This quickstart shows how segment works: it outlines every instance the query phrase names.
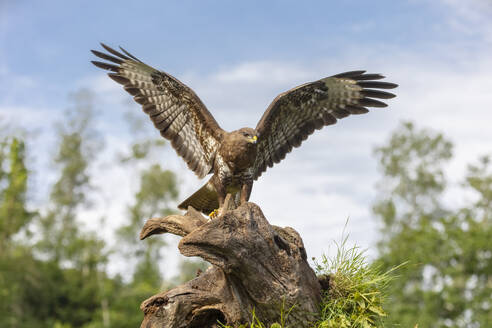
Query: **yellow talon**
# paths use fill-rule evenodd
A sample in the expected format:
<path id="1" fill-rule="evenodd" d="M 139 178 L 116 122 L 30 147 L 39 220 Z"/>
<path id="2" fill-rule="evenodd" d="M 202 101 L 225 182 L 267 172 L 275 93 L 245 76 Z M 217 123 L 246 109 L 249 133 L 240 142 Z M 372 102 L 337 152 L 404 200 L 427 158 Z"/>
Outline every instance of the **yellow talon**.
<path id="1" fill-rule="evenodd" d="M 218 209 L 214 209 L 209 215 L 210 218 L 214 218 L 218 216 L 219 212 Z"/>

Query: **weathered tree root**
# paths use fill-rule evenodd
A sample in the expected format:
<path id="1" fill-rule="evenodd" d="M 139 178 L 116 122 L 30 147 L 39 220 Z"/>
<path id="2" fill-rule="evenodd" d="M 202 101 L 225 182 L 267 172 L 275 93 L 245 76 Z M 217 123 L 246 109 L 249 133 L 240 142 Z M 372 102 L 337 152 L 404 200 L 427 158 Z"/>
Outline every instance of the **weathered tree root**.
<path id="1" fill-rule="evenodd" d="M 216 219 L 208 220 L 191 208 L 184 216 L 174 215 L 159 219 L 151 219 L 145 225 L 141 234 L 142 239 L 154 234 L 167 232 L 183 236 L 178 247 L 181 253 L 186 256 L 198 256 L 213 264 L 210 268 L 194 279 L 171 290 L 153 296 L 142 303 L 141 308 L 145 315 L 141 327 L 145 328 L 218 327 L 217 321 L 233 326 L 250 321 L 253 308 L 258 317 L 267 325 L 279 320 L 280 310 L 283 304 L 285 312 L 294 306 L 287 319 L 288 323 L 294 327 L 306 327 L 318 310 L 321 293 L 321 287 L 314 272 L 308 264 L 303 243 L 298 233 L 292 228 L 282 228 L 270 225 L 257 205 L 248 202 L 233 210 L 227 202 L 226 211 Z"/>

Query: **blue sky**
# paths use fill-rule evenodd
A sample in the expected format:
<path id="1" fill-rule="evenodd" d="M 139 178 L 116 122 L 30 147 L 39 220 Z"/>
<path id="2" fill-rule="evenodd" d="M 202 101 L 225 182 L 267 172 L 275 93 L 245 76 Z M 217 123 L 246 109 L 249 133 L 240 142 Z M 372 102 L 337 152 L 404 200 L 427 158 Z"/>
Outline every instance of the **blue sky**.
<path id="1" fill-rule="evenodd" d="M 473 34 L 458 34 L 443 25 L 443 20 L 453 18 L 452 9 L 438 1 L 311 1 L 306 3 L 298 1 L 250 1 L 246 2 L 216 1 L 147 1 L 143 2 L 85 1 L 3 1 L 2 10 L 1 59 L 8 74 L 31 77 L 40 83 L 50 85 L 50 105 L 59 92 L 73 89 L 76 80 L 96 70 L 88 64 L 92 56 L 87 50 L 96 47 L 99 41 L 114 45 L 122 45 L 143 59 L 177 75 L 190 71 L 205 75 L 223 66 L 239 64 L 244 61 L 262 60 L 308 62 L 322 58 L 343 56 L 346 50 L 360 52 L 383 46 L 384 51 L 409 48 L 420 53 L 432 53 L 437 43 L 467 45 L 471 51 L 480 40 Z M 24 101 L 44 101 L 44 99 L 26 99 L 21 95 L 6 99 L 18 103 Z M 442 60 L 452 60 L 452 54 L 442 53 Z M 326 75 L 332 72 L 328 67 Z"/>
<path id="2" fill-rule="evenodd" d="M 303 237 L 310 255 L 319 257 L 333 238 L 339 238 L 346 219 L 350 217 L 348 228 L 353 242 L 370 249 L 377 239 L 377 225 L 370 213 L 378 173 L 371 149 L 383 143 L 402 120 L 413 120 L 419 125 L 445 132 L 456 144 L 455 157 L 448 170 L 456 190 L 467 164 L 482 154 L 491 152 L 492 136 L 492 79 L 492 3 L 484 0 L 386 1 L 92 1 L 42 1 L 2 0 L 0 4 L 0 117 L 9 122 L 38 131 L 39 136 L 33 146 L 40 162 L 49 167 L 49 154 L 53 146 L 52 125 L 69 105 L 68 93 L 87 87 L 95 93 L 100 116 L 96 125 L 105 139 L 106 149 L 100 165 L 94 167 L 95 181 L 111 204 L 100 204 L 82 215 L 88 226 L 96 229 L 96 218 L 109 212 L 124 215 L 124 207 L 135 190 L 138 169 L 108 168 L 104 165 L 126 143 L 135 139 L 125 126 L 122 113 L 131 110 L 140 115 L 140 110 L 120 88 L 89 62 L 94 59 L 89 49 L 99 49 L 99 41 L 114 46 L 121 45 L 145 62 L 172 74 L 194 89 L 224 128 L 230 130 L 245 126 L 255 126 L 264 110 L 277 94 L 301 83 L 352 69 L 364 69 L 386 75 L 389 81 L 401 84 L 389 108 L 346 119 L 317 133 L 274 168 L 267 171 L 254 186 L 252 200 L 260 204 L 268 219 L 274 224 L 294 227 Z M 183 199 L 201 184 L 172 151 L 166 149 L 160 163 L 179 172 Z M 121 183 L 121 175 L 133 177 L 119 192 L 103 187 Z M 450 204 L 462 202 L 458 193 L 451 192 L 445 197 Z M 37 177 L 37 185 L 46 185 L 50 177 Z M 158 135 L 149 122 L 146 127 L 151 135 Z"/>

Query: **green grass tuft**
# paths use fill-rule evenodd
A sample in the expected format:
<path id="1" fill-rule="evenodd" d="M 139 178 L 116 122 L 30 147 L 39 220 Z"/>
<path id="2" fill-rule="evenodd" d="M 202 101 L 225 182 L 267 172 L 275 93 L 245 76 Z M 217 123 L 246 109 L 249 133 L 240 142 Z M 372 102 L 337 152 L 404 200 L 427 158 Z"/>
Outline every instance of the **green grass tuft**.
<path id="1" fill-rule="evenodd" d="M 318 276 L 328 277 L 330 287 L 324 293 L 320 307 L 319 320 L 312 326 L 316 328 L 363 328 L 382 327 L 384 318 L 387 314 L 382 307 L 386 297 L 386 291 L 388 285 L 394 277 L 393 272 L 397 267 L 383 273 L 378 266 L 368 264 L 365 252 L 357 246 L 347 247 L 347 236 L 340 243 L 336 243 L 337 253 L 335 257 L 331 259 L 323 255 L 319 264 L 314 258 L 315 270 Z"/>

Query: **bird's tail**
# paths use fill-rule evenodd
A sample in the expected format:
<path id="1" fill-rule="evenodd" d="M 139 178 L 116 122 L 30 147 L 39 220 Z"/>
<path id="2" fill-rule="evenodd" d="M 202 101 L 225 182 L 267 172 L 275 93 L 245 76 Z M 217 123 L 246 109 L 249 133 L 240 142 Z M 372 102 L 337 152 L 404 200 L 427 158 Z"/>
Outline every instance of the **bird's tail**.
<path id="1" fill-rule="evenodd" d="M 210 180 L 197 191 L 186 199 L 182 203 L 178 205 L 178 208 L 186 210 L 190 206 L 197 210 L 202 212 L 207 215 L 208 215 L 214 210 L 219 208 L 218 196 L 216 191 Z"/>

